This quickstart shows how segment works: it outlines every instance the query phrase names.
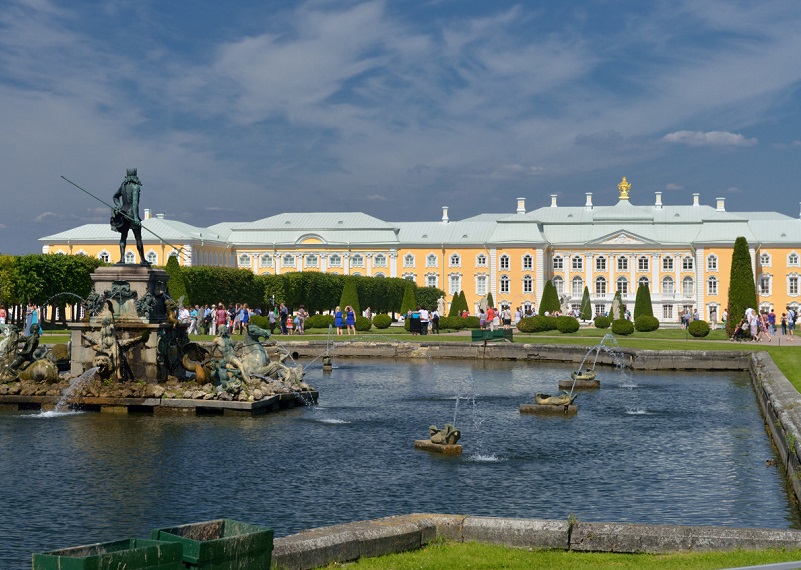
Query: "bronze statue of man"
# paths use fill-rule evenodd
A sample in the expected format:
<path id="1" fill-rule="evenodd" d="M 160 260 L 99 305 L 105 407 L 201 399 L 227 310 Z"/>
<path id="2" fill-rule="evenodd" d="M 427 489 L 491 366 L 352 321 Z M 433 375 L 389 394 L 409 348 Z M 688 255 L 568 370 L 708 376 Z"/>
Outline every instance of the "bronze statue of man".
<path id="1" fill-rule="evenodd" d="M 141 265 L 149 265 L 145 258 L 141 233 L 141 220 L 139 216 L 139 203 L 141 183 L 137 175 L 137 169 L 133 169 L 127 169 L 126 177 L 113 197 L 114 207 L 111 218 L 110 223 L 113 230 L 120 232 L 120 264 L 124 264 L 127 239 L 129 229 L 133 231 Z"/>

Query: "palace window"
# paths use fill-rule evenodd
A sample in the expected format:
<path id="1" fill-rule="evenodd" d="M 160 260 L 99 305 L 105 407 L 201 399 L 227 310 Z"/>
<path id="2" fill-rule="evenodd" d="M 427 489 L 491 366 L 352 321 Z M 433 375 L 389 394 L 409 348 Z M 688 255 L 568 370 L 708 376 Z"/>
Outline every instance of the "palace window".
<path id="1" fill-rule="evenodd" d="M 486 267 L 487 265 L 487 259 L 486 255 L 482 254 L 479 254 L 476 259 L 476 266 L 479 267 Z"/>
<path id="2" fill-rule="evenodd" d="M 251 257 L 247 254 L 243 254 L 238 257 L 238 265 L 243 267 L 247 267 L 250 266 L 251 262 Z"/>
<path id="3" fill-rule="evenodd" d="M 480 275 L 476 277 L 476 294 L 482 296 L 487 294 L 487 275 Z"/>
<path id="4" fill-rule="evenodd" d="M 416 281 L 416 275 L 413 273 L 404 273 L 402 277 L 407 280 L 414 282 Z"/>
<path id="5" fill-rule="evenodd" d="M 695 292 L 694 282 L 693 278 L 688 276 L 682 280 L 682 294 L 685 296 L 693 296 Z"/>
<path id="6" fill-rule="evenodd" d="M 640 286 L 644 285 L 650 288 L 650 282 L 648 278 L 643 276 L 639 278 L 638 282 L 638 286 Z"/>
<path id="7" fill-rule="evenodd" d="M 646 256 L 640 256 L 638 259 L 638 271 L 648 271 L 649 269 L 649 258 Z"/>
<path id="8" fill-rule="evenodd" d="M 763 252 L 760 256 L 759 261 L 760 259 L 760 265 L 766 267 L 772 266 L 771 265 L 771 256 L 768 252 Z"/>
<path id="9" fill-rule="evenodd" d="M 432 268 L 433 267 L 437 267 L 437 257 L 434 253 L 430 254 L 426 257 L 426 267 Z"/>
<path id="10" fill-rule="evenodd" d="M 533 268 L 533 257 L 529 254 L 527 254 L 523 256 L 522 261 L 523 270 L 532 270 Z"/>
<path id="11" fill-rule="evenodd" d="M 459 254 L 454 253 L 450 256 L 449 261 L 449 266 L 452 267 L 460 267 L 461 265 L 461 258 Z"/>
<path id="12" fill-rule="evenodd" d="M 523 277 L 523 294 L 529 294 L 533 293 L 533 280 L 531 276 L 527 275 Z"/>
<path id="13" fill-rule="evenodd" d="M 504 275 L 500 277 L 500 292 L 503 293 L 508 294 L 510 290 L 510 280 L 508 276 Z"/>
<path id="14" fill-rule="evenodd" d="M 110 253 L 106 251 L 101 251 L 98 255 L 98 259 L 106 263 L 110 263 Z"/>
<path id="15" fill-rule="evenodd" d="M 554 286 L 556 290 L 558 295 L 560 295 L 560 296 L 564 294 L 564 281 L 561 276 L 557 276 L 552 279 L 552 283 Z"/>
<path id="16" fill-rule="evenodd" d="M 353 267 L 364 267 L 364 256 L 360 254 L 356 253 L 358 254 L 353 254 L 350 259 L 350 266 Z"/>
<path id="17" fill-rule="evenodd" d="M 260 267 L 264 268 L 265 267 L 272 267 L 273 263 L 273 260 L 272 255 L 268 254 L 264 254 L 260 256 L 259 261 Z"/>
<path id="18" fill-rule="evenodd" d="M 571 284 L 572 294 L 573 297 L 580 298 L 583 296 L 584 287 L 584 283 L 581 277 L 576 276 L 572 280 Z"/>
<path id="19" fill-rule="evenodd" d="M 760 275 L 758 283 L 759 283 L 759 294 L 763 296 L 767 296 L 771 295 L 771 291 L 772 277 L 770 274 L 764 274 Z"/>
<path id="20" fill-rule="evenodd" d="M 794 267 L 799 266 L 799 255 L 795 252 L 791 252 L 787 257 L 787 264 L 788 266 L 792 266 Z"/>
<path id="21" fill-rule="evenodd" d="M 560 256 L 555 256 L 552 261 L 552 265 L 554 270 L 563 270 L 564 262 L 563 263 L 563 258 Z"/>
<path id="22" fill-rule="evenodd" d="M 426 277 L 426 286 L 429 287 L 437 287 L 437 275 L 435 274 L 427 274 Z"/>
<path id="23" fill-rule="evenodd" d="M 151 250 L 146 254 L 146 258 L 148 262 L 152 264 L 156 264 L 158 260 L 158 256 L 156 252 Z"/>
<path id="24" fill-rule="evenodd" d="M 133 251 L 128 250 L 125 254 L 125 263 L 135 263 L 135 255 Z"/>
<path id="25" fill-rule="evenodd" d="M 595 281 L 595 293 L 598 295 L 605 295 L 607 290 L 607 280 L 603 277 L 598 277 Z"/>
<path id="26" fill-rule="evenodd" d="M 319 259 L 317 255 L 313 254 L 308 254 L 305 258 L 305 266 L 309 268 L 317 268 L 319 263 Z"/>
<path id="27" fill-rule="evenodd" d="M 580 255 L 576 255 L 571 258 L 571 269 L 574 271 L 579 271 L 583 270 L 583 259 Z"/>
<path id="28" fill-rule="evenodd" d="M 406 254 L 404 257 L 404 267 L 414 267 L 415 263 L 415 259 L 414 255 L 410 254 Z"/>
<path id="29" fill-rule="evenodd" d="M 282 256 L 282 267 L 288 268 L 291 267 L 295 267 L 295 256 L 291 254 L 286 254 Z"/>
<path id="30" fill-rule="evenodd" d="M 616 290 L 621 293 L 621 295 L 628 295 L 628 280 L 624 277 L 618 277 L 616 284 Z"/>
<path id="31" fill-rule="evenodd" d="M 798 275 L 793 274 L 793 275 L 788 276 L 788 294 L 792 296 L 797 296 L 799 293 L 799 279 Z"/>
<path id="32" fill-rule="evenodd" d="M 682 267 L 683 271 L 693 271 L 694 269 L 694 259 L 691 257 L 687 256 L 682 259 Z"/>
<path id="33" fill-rule="evenodd" d="M 628 271 L 628 257 L 626 256 L 619 256 L 617 259 L 617 267 L 618 271 Z"/>
<path id="34" fill-rule="evenodd" d="M 377 267 L 387 267 L 387 259 L 386 255 L 380 253 L 375 255 L 374 260 L 374 266 Z"/>
<path id="35" fill-rule="evenodd" d="M 380 272 L 373 274 L 373 277 L 378 278 L 385 278 L 386 276 L 384 273 Z"/>
<path id="36" fill-rule="evenodd" d="M 718 267 L 718 259 L 716 255 L 714 254 L 710 254 L 707 258 L 707 271 L 717 271 Z"/>
<path id="37" fill-rule="evenodd" d="M 595 261 L 596 271 L 606 271 L 606 258 L 602 256 L 595 258 Z"/>
<path id="38" fill-rule="evenodd" d="M 671 305 L 663 305 L 663 320 L 669 321 L 668 320 L 673 320 L 673 306 Z"/>
<path id="39" fill-rule="evenodd" d="M 332 254 L 329 258 L 329 265 L 332 267 L 341 267 L 342 265 L 342 259 L 341 255 L 337 254 Z"/>
<path id="40" fill-rule="evenodd" d="M 449 293 L 452 295 L 457 293 L 461 291 L 461 275 L 457 274 L 453 274 L 449 276 L 449 282 L 450 288 Z"/>
<path id="41" fill-rule="evenodd" d="M 718 279 L 714 276 L 710 276 L 707 281 L 707 294 L 713 296 L 718 294 Z"/>
<path id="42" fill-rule="evenodd" d="M 662 261 L 662 267 L 663 271 L 673 271 L 674 267 L 674 261 L 672 257 L 665 257 Z"/>
<path id="43" fill-rule="evenodd" d="M 595 307 L 595 315 L 598 316 L 605 316 L 606 314 L 606 309 L 605 304 L 596 304 Z"/>
<path id="44" fill-rule="evenodd" d="M 662 280 L 662 295 L 672 295 L 675 293 L 674 282 L 673 277 L 664 277 Z"/>
<path id="45" fill-rule="evenodd" d="M 510 266 L 510 259 L 508 255 L 504 254 L 500 257 L 499 262 L 499 268 L 502 270 L 509 270 Z"/>

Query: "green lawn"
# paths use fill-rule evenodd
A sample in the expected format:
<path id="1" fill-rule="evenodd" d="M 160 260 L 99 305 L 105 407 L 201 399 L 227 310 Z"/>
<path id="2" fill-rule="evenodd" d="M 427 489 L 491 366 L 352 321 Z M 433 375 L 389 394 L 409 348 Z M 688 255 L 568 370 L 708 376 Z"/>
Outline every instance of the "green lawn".
<path id="1" fill-rule="evenodd" d="M 628 570 L 667 569 L 709 569 L 732 568 L 801 560 L 801 550 L 773 550 L 718 552 L 688 552 L 655 555 L 643 554 L 584 553 L 560 551 L 532 551 L 478 543 L 441 542 L 432 544 L 420 550 L 372 558 L 367 558 L 351 563 L 330 565 L 326 568 L 341 568 L 395 570 L 418 570 L 471 569 L 475 570 L 575 568 Z"/>

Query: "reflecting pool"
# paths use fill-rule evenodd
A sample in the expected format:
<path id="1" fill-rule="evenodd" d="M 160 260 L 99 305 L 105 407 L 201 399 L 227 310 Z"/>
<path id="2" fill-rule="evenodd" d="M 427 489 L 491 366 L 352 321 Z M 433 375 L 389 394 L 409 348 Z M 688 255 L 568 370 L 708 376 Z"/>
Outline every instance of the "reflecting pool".
<path id="1" fill-rule="evenodd" d="M 569 367 L 520 363 L 336 359 L 333 373 L 310 369 L 307 380 L 320 391 L 319 405 L 255 418 L 205 417 L 158 417 L 88 413 L 58 415 L 33 412 L 0 412 L 0 538 L 0 568 L 30 568 L 30 553 L 121 538 L 148 535 L 150 529 L 223 517 L 274 527 L 277 537 L 321 525 L 415 512 L 432 512 L 559 519 L 575 514 L 579 520 L 788 528 L 801 526 L 778 467 L 767 467 L 765 460 L 775 458 L 746 373 L 639 373 L 628 377 L 610 368 L 600 368 L 601 389 L 578 395 L 579 415 L 570 418 L 520 415 L 519 404 L 533 402 L 534 392 L 557 393 L 557 381 L 569 377 Z M 462 431 L 463 456 L 444 457 L 413 449 L 413 440 L 427 437 L 428 425 L 454 421 Z"/>

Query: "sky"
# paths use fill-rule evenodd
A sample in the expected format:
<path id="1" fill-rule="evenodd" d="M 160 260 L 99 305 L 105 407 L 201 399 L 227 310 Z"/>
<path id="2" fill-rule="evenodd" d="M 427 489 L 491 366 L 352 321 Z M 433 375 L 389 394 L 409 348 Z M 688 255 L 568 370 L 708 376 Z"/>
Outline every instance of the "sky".
<path id="1" fill-rule="evenodd" d="M 259 0 L 166 2 L 162 0 L 0 0 L 0 253 L 40 253 L 38 238 L 87 223 L 108 223 L 110 208 L 64 181 L 62 175 L 108 203 L 129 169 L 136 167 L 143 184 L 141 207 L 202 228 L 223 221 L 252 221 L 284 212 L 362 212 L 386 221 L 439 221 L 446 205 L 452 221 L 484 213 L 515 213 L 519 196 L 525 198 L 527 211 L 549 205 L 553 193 L 561 206 L 583 206 L 589 191 L 596 207 L 617 203 L 617 183 L 626 175 L 633 205 L 652 205 L 658 190 L 665 205 L 690 205 L 696 192 L 705 206 L 725 197 L 727 211 L 777 211 L 797 218 L 801 196 L 801 3 L 793 0 L 550 1 L 422 0 Z"/>

